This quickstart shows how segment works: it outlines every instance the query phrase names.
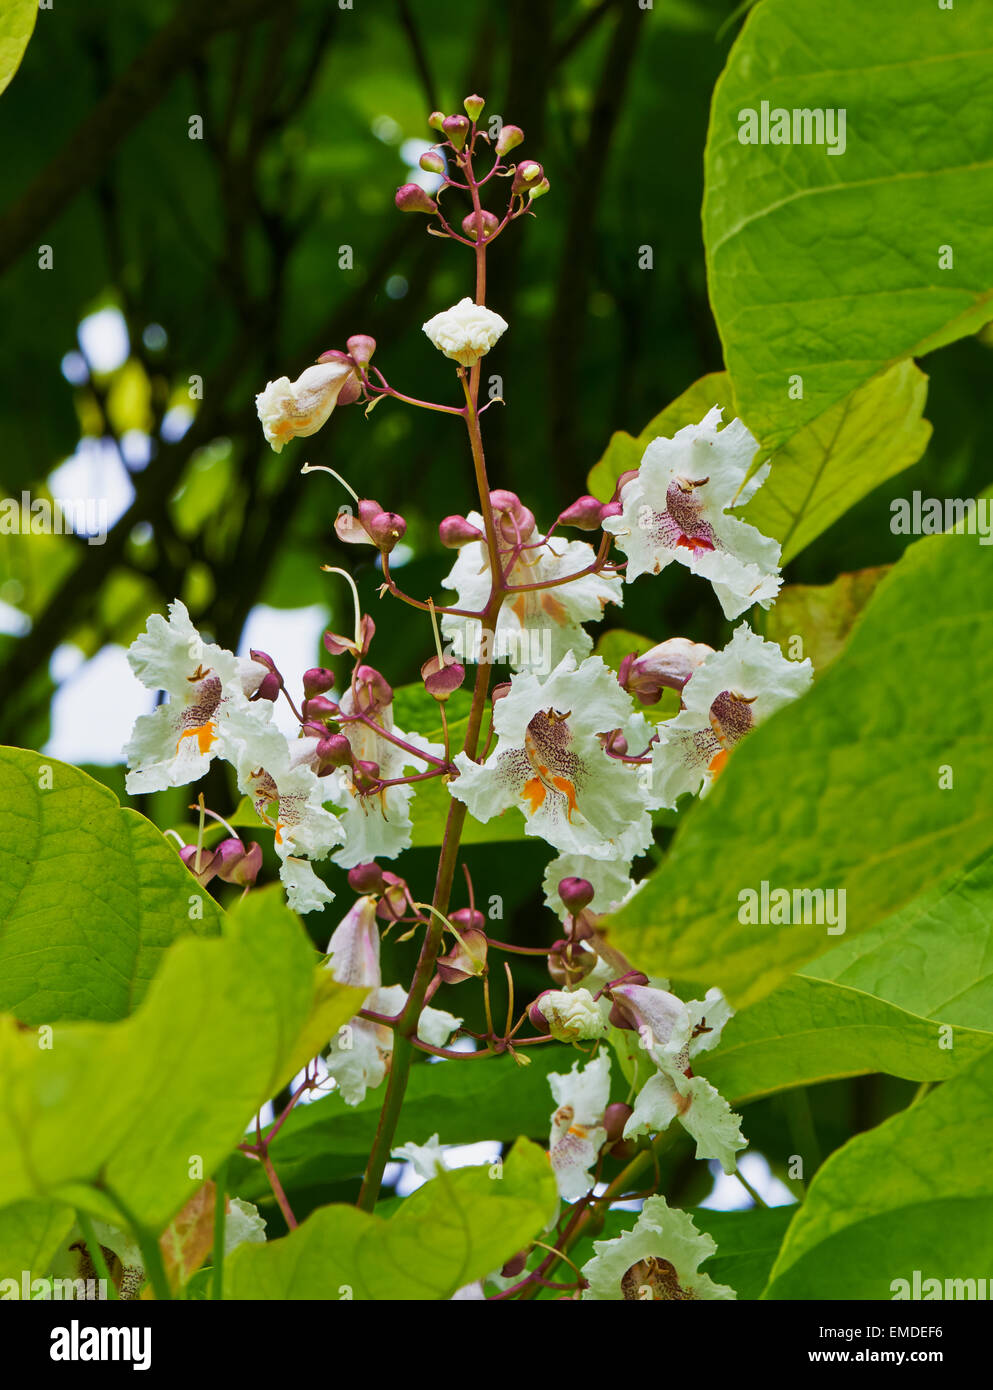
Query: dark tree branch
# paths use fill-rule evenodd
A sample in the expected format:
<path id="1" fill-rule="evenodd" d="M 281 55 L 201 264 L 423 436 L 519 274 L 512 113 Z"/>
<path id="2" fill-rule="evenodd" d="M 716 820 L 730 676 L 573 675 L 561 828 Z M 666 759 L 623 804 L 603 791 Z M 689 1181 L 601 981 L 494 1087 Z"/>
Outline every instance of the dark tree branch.
<path id="1" fill-rule="evenodd" d="M 550 427 L 550 449 L 561 483 L 573 485 L 577 452 L 575 401 L 579 394 L 578 373 L 585 333 L 588 294 L 595 248 L 595 208 L 604 182 L 609 152 L 634 61 L 645 11 L 633 4 L 624 6 L 620 11 L 595 94 L 587 141 L 578 163 L 579 175 L 574 179 L 565 236 L 560 257 L 560 269 L 550 335 L 552 369 Z"/>
<path id="2" fill-rule="evenodd" d="M 95 181 L 122 141 L 161 100 L 175 76 L 186 67 L 207 42 L 221 32 L 252 23 L 268 10 L 279 10 L 278 0 L 217 0 L 209 5 L 200 0 L 184 0 L 170 21 L 154 37 L 7 214 L 0 229 L 0 273 L 26 249 L 69 202 Z"/>

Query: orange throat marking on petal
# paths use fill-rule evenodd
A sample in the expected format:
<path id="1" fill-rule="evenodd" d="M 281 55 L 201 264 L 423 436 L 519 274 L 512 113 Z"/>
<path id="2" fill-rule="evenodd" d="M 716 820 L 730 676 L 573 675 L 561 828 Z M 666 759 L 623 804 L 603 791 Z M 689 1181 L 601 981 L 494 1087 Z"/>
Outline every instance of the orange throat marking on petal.
<path id="1" fill-rule="evenodd" d="M 535 777 L 526 782 L 521 793 L 522 798 L 530 802 L 530 811 L 532 815 L 536 813 L 545 800 L 546 794 L 546 788 L 540 777 Z"/>
<path id="2" fill-rule="evenodd" d="M 527 601 L 527 593 L 521 593 L 513 602 L 511 607 L 523 627 L 526 619 Z"/>
<path id="3" fill-rule="evenodd" d="M 215 738 L 216 726 L 211 720 L 207 723 L 184 730 L 180 735 L 176 748 L 177 754 L 184 739 L 196 736 L 200 754 L 205 755 L 209 752 Z"/>
<path id="4" fill-rule="evenodd" d="M 726 749 L 721 749 L 714 757 L 709 764 L 707 769 L 713 780 L 716 780 L 724 769 L 730 755 L 730 750 Z"/>

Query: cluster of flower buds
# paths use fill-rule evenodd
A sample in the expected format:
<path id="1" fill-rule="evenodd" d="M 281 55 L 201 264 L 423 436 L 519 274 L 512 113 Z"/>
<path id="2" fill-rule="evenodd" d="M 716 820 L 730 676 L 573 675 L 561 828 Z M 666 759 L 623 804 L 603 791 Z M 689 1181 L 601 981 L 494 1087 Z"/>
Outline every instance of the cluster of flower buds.
<path id="1" fill-rule="evenodd" d="M 519 126 L 494 122 L 488 132 L 477 124 L 485 106 L 484 98 L 474 93 L 464 99 L 464 113 L 446 114 L 440 111 L 432 112 L 427 122 L 443 139 L 422 154 L 419 163 L 423 172 L 443 180 L 434 197 L 420 182 L 412 181 L 399 186 L 395 195 L 395 206 L 401 211 L 437 216 L 442 226 L 428 228 L 439 235 L 456 237 L 470 244 L 494 239 L 509 221 L 530 209 L 531 204 L 549 190 L 550 185 L 542 165 L 534 159 L 525 159 L 516 164 L 504 165 L 503 158 L 524 141 L 524 133 Z M 495 175 L 511 179 L 510 205 L 503 218 L 480 207 L 474 198 L 474 208 L 462 218 L 460 238 L 442 215 L 439 204 L 440 194 L 450 187 L 465 189 L 480 187 Z M 496 157 L 494 165 L 484 177 L 478 179 L 471 173 L 477 138 L 491 146 Z M 453 165 L 456 172 L 466 172 L 468 183 L 462 183 L 450 173 Z"/>
<path id="2" fill-rule="evenodd" d="M 397 875 L 382 869 L 373 861 L 354 866 L 348 873 L 349 886 L 358 894 L 371 896 L 378 899 L 376 914 L 379 919 L 390 924 L 404 920 L 409 911 L 417 913 L 408 885 L 405 880 Z"/>
<path id="3" fill-rule="evenodd" d="M 203 887 L 216 877 L 225 882 L 246 888 L 253 886 L 262 865 L 262 849 L 258 843 L 253 842 L 246 846 L 236 837 L 224 839 L 212 850 L 194 845 L 185 845 L 179 851 L 182 861 Z"/>

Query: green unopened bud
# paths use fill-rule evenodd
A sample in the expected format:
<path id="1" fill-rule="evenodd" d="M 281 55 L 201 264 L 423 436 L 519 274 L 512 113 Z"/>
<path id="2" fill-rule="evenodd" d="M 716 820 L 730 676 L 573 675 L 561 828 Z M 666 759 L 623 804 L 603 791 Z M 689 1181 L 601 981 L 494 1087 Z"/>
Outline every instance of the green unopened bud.
<path id="1" fill-rule="evenodd" d="M 522 195 L 538 184 L 545 175 L 541 164 L 533 160 L 525 160 L 517 165 L 512 184 L 512 193 Z"/>
<path id="2" fill-rule="evenodd" d="M 470 123 L 465 116 L 453 115 L 444 119 L 443 129 L 453 148 L 457 151 L 461 151 L 465 144 L 470 130 Z"/>
<path id="3" fill-rule="evenodd" d="M 465 98 L 463 105 L 467 114 L 472 121 L 476 121 L 485 105 L 485 99 L 478 95 L 471 95 Z"/>
<path id="4" fill-rule="evenodd" d="M 439 111 L 433 111 L 428 118 L 428 125 L 439 132 L 443 130 L 443 123 L 445 118 L 443 113 Z"/>
<path id="5" fill-rule="evenodd" d="M 430 149 L 421 155 L 419 162 L 421 169 L 429 173 L 444 174 L 446 169 L 446 164 L 443 156 L 436 149 Z"/>
<path id="6" fill-rule="evenodd" d="M 495 147 L 497 155 L 501 157 L 522 143 L 524 139 L 524 131 L 516 125 L 503 125 Z"/>
<path id="7" fill-rule="evenodd" d="M 529 201 L 532 201 L 542 196 L 549 191 L 550 185 L 547 177 L 543 177 L 540 182 L 529 190 Z"/>

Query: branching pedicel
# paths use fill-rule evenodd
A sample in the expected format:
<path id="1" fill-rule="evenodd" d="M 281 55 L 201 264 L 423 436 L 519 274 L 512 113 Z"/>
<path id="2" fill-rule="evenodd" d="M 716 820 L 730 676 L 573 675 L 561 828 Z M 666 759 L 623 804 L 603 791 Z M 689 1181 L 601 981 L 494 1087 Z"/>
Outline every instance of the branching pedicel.
<path id="1" fill-rule="evenodd" d="M 406 530 L 402 516 L 356 494 L 334 523 L 342 542 L 373 546 L 382 558 L 383 593 L 428 615 L 423 683 L 440 716 L 441 742 L 396 727 L 390 683 L 369 661 L 376 630 L 350 578 L 356 616 L 352 633 L 324 635 L 328 653 L 353 661 L 348 688 L 336 699 L 330 670 L 308 670 L 296 703 L 271 656 L 255 651 L 247 662 L 202 640 L 178 601 L 167 620 L 153 614 L 129 656 L 144 684 L 168 691 L 169 702 L 138 721 L 128 747 L 129 791 L 141 792 L 195 781 L 218 756 L 236 767 L 239 787 L 271 827 L 289 903 L 299 912 L 320 911 L 332 896 L 312 865 L 328 857 L 346 869 L 357 900 L 330 937 L 329 966 L 337 980 L 371 991 L 346 1037 L 328 1044 L 326 1069 L 348 1105 L 389 1079 L 358 1205 L 372 1211 L 391 1152 L 430 1172 L 441 1158 L 437 1144 L 396 1146 L 398 1121 L 415 1050 L 465 1063 L 508 1053 L 524 1066 L 528 1048 L 559 1040 L 583 1053 L 568 1073 L 553 1075 L 550 1159 L 565 1207 L 548 1238 L 492 1276 L 498 1298 L 531 1297 L 548 1286 L 570 1298 L 733 1298 L 696 1270 L 713 1243 L 653 1195 L 632 1232 L 601 1244 L 583 1272 L 570 1265 L 568 1251 L 619 1195 L 630 1194 L 653 1166 L 674 1119 L 695 1139 L 698 1158 L 718 1160 L 729 1174 L 745 1142 L 729 1106 L 691 1063 L 717 1044 L 731 1011 L 718 990 L 686 1003 L 632 966 L 607 939 L 602 917 L 634 893 L 630 863 L 652 843 L 651 810 L 673 806 L 681 792 L 705 793 L 749 729 L 810 684 L 810 662 L 791 663 L 742 623 L 722 653 L 678 636 L 624 662 L 616 675 L 595 655 L 585 626 L 623 598 L 623 584 L 678 561 L 710 582 L 728 618 L 773 601 L 779 588 L 779 546 L 730 512 L 762 483 L 764 471 L 750 472 L 757 443 L 738 420 L 720 428 L 721 411 L 650 445 L 638 470 L 620 477 L 611 502 L 580 496 L 544 532 L 519 496 L 489 484 L 481 426 L 480 363 L 509 327 L 485 302 L 489 247 L 550 188 L 539 162 L 505 162 L 524 134 L 507 124 L 494 141 L 478 123 L 484 100 L 472 95 L 461 114 L 429 117 L 442 139 L 420 162 L 443 179 L 437 197 L 410 183 L 396 193 L 397 208 L 428 215 L 428 231 L 468 247 L 475 261 L 475 293 L 423 325 L 430 342 L 454 362 L 461 401 L 454 405 L 416 400 L 393 387 L 373 361 L 375 340 L 357 334 L 298 376 L 269 383 L 256 401 L 272 449 L 320 430 L 337 406 L 390 399 L 460 419 L 467 432 L 479 508 L 440 522 L 441 543 L 459 552 L 446 583 L 458 596 L 450 607 L 403 593 L 390 572 L 389 556 Z M 450 908 L 466 815 L 485 821 L 498 814 L 523 815 L 526 831 L 558 851 L 544 878 L 545 897 L 564 925 L 555 945 L 520 948 L 490 937 L 467 871 L 468 905 Z M 409 847 L 419 785 L 441 779 L 451 796 L 431 904 L 416 902 L 405 880 L 378 865 Z M 544 954 L 555 986 L 518 1011 L 509 963 L 510 1008 L 502 1026 L 491 1017 L 488 983 L 491 952 Z M 182 857 L 203 884 L 216 875 L 251 891 L 262 855 L 232 834 L 213 851 L 186 845 Z M 463 1020 L 432 1005 L 439 988 L 481 979 L 489 1025 L 468 1054 L 448 1046 Z M 410 988 L 382 985 L 379 936 L 384 926 L 424 934 Z M 445 703 L 466 679 L 466 664 L 476 665 L 468 723 L 456 746 L 450 735 Z M 269 1137 L 243 1147 L 264 1162 L 289 1225 L 295 1224 L 269 1156 Z M 272 721 L 273 701 L 287 698 L 301 728 L 289 742 Z M 645 715 L 667 689 L 678 692 L 681 712 L 658 722 Z M 628 1082 L 627 1102 L 610 1104 L 612 1053 Z M 599 1176 L 608 1153 L 629 1162 L 604 1191 Z M 601 533 L 597 547 L 558 534 L 568 528 Z M 483 209 L 492 189 L 509 190 L 503 212 Z M 494 663 L 509 660 L 511 679 L 491 689 Z M 472 204 L 455 229 L 453 190 Z M 310 1071 L 289 1105 L 317 1083 Z M 560 1263 L 573 1278 L 551 1280 Z"/>

